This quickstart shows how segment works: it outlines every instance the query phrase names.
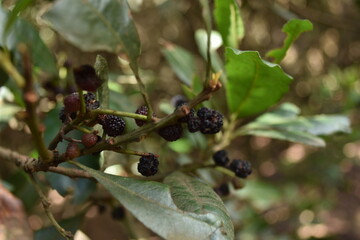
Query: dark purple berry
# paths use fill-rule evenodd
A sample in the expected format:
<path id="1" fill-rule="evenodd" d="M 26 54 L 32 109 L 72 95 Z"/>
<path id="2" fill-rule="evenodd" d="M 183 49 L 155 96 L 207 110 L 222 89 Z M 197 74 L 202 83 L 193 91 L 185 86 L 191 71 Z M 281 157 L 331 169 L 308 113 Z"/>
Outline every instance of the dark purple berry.
<path id="1" fill-rule="evenodd" d="M 73 159 L 79 157 L 81 153 L 79 146 L 74 142 L 70 142 L 67 146 L 66 151 L 66 157 L 69 159 Z"/>
<path id="2" fill-rule="evenodd" d="M 196 117 L 195 114 L 195 112 L 196 114 L 195 109 L 190 109 L 190 112 L 184 117 L 178 119 L 178 121 L 184 123 L 188 123 L 189 119 Z"/>
<path id="3" fill-rule="evenodd" d="M 100 102 L 96 100 L 96 96 L 93 92 L 89 92 L 84 95 L 84 100 L 86 105 L 86 109 L 89 110 L 94 110 L 100 107 Z"/>
<path id="4" fill-rule="evenodd" d="M 157 158 L 152 154 L 151 154 L 147 156 L 142 156 L 139 161 L 138 166 L 138 172 L 142 174 L 144 176 L 151 176 L 156 174 L 158 170 L 159 162 Z"/>
<path id="5" fill-rule="evenodd" d="M 199 131 L 200 129 L 201 124 L 201 120 L 200 119 L 196 117 L 193 117 L 188 119 L 187 124 L 189 132 L 193 133 Z"/>
<path id="6" fill-rule="evenodd" d="M 217 111 L 203 107 L 198 110 L 197 115 L 200 118 L 201 122 L 200 129 L 201 133 L 206 134 L 214 134 L 220 131 L 222 126 L 223 126 L 223 115 L 219 112 Z"/>
<path id="7" fill-rule="evenodd" d="M 215 152 L 213 155 L 213 159 L 216 165 L 221 166 L 226 166 L 229 162 L 229 160 L 228 155 L 226 150 L 222 150 Z"/>
<path id="8" fill-rule="evenodd" d="M 228 184 L 229 183 L 224 183 L 222 184 L 218 187 L 214 189 L 216 193 L 220 196 L 228 196 L 230 194 L 230 190 Z"/>
<path id="9" fill-rule="evenodd" d="M 94 92 L 96 91 L 99 86 L 100 88 L 101 82 L 95 71 L 95 69 L 90 65 L 83 65 L 73 69 L 75 81 L 78 87 L 82 89 L 83 90 Z"/>
<path id="10" fill-rule="evenodd" d="M 113 219 L 118 220 L 122 220 L 125 216 L 125 211 L 124 207 L 120 206 L 118 207 L 116 207 L 112 210 L 111 215 Z"/>
<path id="11" fill-rule="evenodd" d="M 134 112 L 137 114 L 138 114 L 142 115 L 147 116 L 148 112 L 148 110 L 147 106 L 141 106 Z M 137 125 L 138 126 L 140 127 L 144 125 L 145 123 L 146 125 L 146 121 L 137 119 L 135 119 L 135 121 Z"/>
<path id="12" fill-rule="evenodd" d="M 98 141 L 98 136 L 95 134 L 91 133 L 87 133 L 83 135 L 81 141 L 82 139 L 82 143 L 85 147 L 89 148 L 95 145 Z"/>
<path id="13" fill-rule="evenodd" d="M 252 169 L 251 164 L 249 161 L 243 160 L 235 159 L 230 163 L 229 168 L 229 169 L 235 173 L 235 175 L 241 178 L 245 178 L 252 173 Z"/>
<path id="14" fill-rule="evenodd" d="M 75 113 L 77 112 L 67 113 L 64 108 L 61 108 L 60 112 L 59 113 L 59 119 L 64 123 L 68 121 L 68 120 L 72 121 L 71 120 L 75 119 L 77 114 Z"/>
<path id="15" fill-rule="evenodd" d="M 182 124 L 173 124 L 175 125 L 170 125 L 159 129 L 158 132 L 159 135 L 163 138 L 168 141 L 175 141 L 179 139 L 182 135 L 183 129 L 181 125 Z"/>
<path id="16" fill-rule="evenodd" d="M 101 115 L 98 117 L 99 121 L 99 122 L 102 126 L 104 131 L 108 136 L 115 137 L 120 135 L 124 132 L 125 128 L 125 122 L 121 117 L 113 115 Z"/>
<path id="17" fill-rule="evenodd" d="M 181 95 L 178 95 L 174 96 L 171 100 L 171 104 L 176 108 L 182 106 L 183 104 L 187 103 L 187 100 L 185 96 Z"/>
<path id="18" fill-rule="evenodd" d="M 76 112 L 80 110 L 80 99 L 78 93 L 75 92 L 65 97 L 63 103 L 64 101 L 64 108 L 66 112 L 71 113 Z"/>

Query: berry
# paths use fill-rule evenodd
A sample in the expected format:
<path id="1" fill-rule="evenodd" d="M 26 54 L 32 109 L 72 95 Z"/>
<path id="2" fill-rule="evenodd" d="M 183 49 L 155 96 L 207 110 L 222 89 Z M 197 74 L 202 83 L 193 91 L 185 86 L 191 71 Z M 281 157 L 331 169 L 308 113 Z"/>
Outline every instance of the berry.
<path id="1" fill-rule="evenodd" d="M 121 117 L 113 115 L 100 115 L 99 117 L 99 121 L 102 126 L 104 131 L 108 136 L 115 137 L 120 135 L 124 132 L 125 128 L 125 122 Z"/>
<path id="2" fill-rule="evenodd" d="M 201 120 L 200 119 L 196 117 L 193 117 L 188 119 L 187 124 L 189 132 L 193 133 L 199 131 L 200 129 L 201 124 Z"/>
<path id="3" fill-rule="evenodd" d="M 147 106 L 141 106 L 134 112 L 137 114 L 143 115 L 147 116 L 148 112 L 148 110 Z M 144 125 L 145 123 L 146 125 L 146 121 L 137 119 L 135 119 L 136 125 L 140 127 Z"/>
<path id="4" fill-rule="evenodd" d="M 80 110 L 80 99 L 78 93 L 72 93 L 64 98 L 64 108 L 66 112 L 71 113 L 76 112 Z"/>
<path id="5" fill-rule="evenodd" d="M 112 210 L 111 215 L 113 219 L 120 220 L 124 218 L 125 216 L 125 211 L 124 207 L 120 206 L 118 207 L 116 207 Z"/>
<path id="6" fill-rule="evenodd" d="M 198 110 L 197 115 L 200 119 L 201 120 L 200 129 L 201 133 L 206 134 L 214 134 L 220 131 L 221 128 L 223 124 L 223 115 L 219 112 L 217 111 L 203 107 Z"/>
<path id="7" fill-rule="evenodd" d="M 98 141 L 98 136 L 95 134 L 91 133 L 87 133 L 82 136 L 82 143 L 85 147 L 89 148 L 95 145 Z"/>
<path id="8" fill-rule="evenodd" d="M 101 84 L 101 82 L 96 73 L 94 68 L 90 65 L 83 65 L 73 69 L 75 81 L 78 87 L 79 87 L 84 90 L 95 92 L 97 89 Z"/>
<path id="9" fill-rule="evenodd" d="M 181 95 L 178 95 L 174 96 L 171 100 L 171 104 L 176 108 L 182 106 L 183 104 L 187 103 L 187 100 L 185 96 Z"/>
<path id="10" fill-rule="evenodd" d="M 216 164 L 216 165 L 221 166 L 226 166 L 228 164 L 229 160 L 228 155 L 226 150 L 222 150 L 215 152 L 213 155 L 213 159 Z"/>
<path id="11" fill-rule="evenodd" d="M 158 170 L 159 161 L 158 160 L 153 154 L 151 154 L 147 156 L 142 156 L 139 161 L 138 166 L 138 172 L 142 174 L 144 176 L 151 176 L 156 174 Z"/>
<path id="12" fill-rule="evenodd" d="M 235 175 L 241 178 L 245 178 L 252 173 L 251 164 L 249 161 L 243 160 L 235 159 L 230 163 L 229 168 L 229 169 L 235 173 Z"/>
<path id="13" fill-rule="evenodd" d="M 178 119 L 179 122 L 186 123 L 190 120 L 189 119 L 196 117 L 195 114 L 195 109 L 190 109 L 190 112 L 184 117 Z"/>
<path id="14" fill-rule="evenodd" d="M 183 129 L 181 125 L 182 124 L 173 124 L 175 125 L 170 125 L 159 129 L 158 132 L 159 135 L 166 140 L 171 142 L 174 141 L 178 140 L 182 135 Z"/>
<path id="15" fill-rule="evenodd" d="M 81 153 L 79 146 L 74 142 L 70 142 L 67 146 L 66 150 L 66 154 L 65 152 L 67 158 L 69 159 L 73 159 L 79 157 Z"/>
<path id="16" fill-rule="evenodd" d="M 230 190 L 228 184 L 226 183 L 221 184 L 219 187 L 218 187 L 214 189 L 216 193 L 220 196 L 228 196 L 230 194 Z"/>
<path id="17" fill-rule="evenodd" d="M 84 95 L 84 100 L 86 105 L 86 109 L 88 110 L 92 110 L 96 109 L 100 107 L 100 102 L 96 100 L 96 96 L 93 92 L 89 92 Z"/>
<path id="18" fill-rule="evenodd" d="M 69 116 L 71 120 L 75 119 L 77 114 L 75 113 L 77 112 L 74 112 L 70 113 L 70 114 L 66 112 L 64 108 L 62 108 L 59 113 L 59 118 L 63 123 L 67 122 Z"/>

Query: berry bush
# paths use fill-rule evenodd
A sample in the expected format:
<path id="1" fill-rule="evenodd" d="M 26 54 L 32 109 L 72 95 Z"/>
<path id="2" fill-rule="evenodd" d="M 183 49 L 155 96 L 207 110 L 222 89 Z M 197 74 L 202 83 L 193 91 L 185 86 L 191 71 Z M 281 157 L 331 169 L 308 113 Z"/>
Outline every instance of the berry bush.
<path id="1" fill-rule="evenodd" d="M 173 77 L 161 82 L 141 64 L 141 40 L 126 0 L 57 0 L 37 7 L 19 0 L 11 10 L 5 3 L 0 12 L 0 86 L 15 96 L 7 102 L 16 107 L 11 117 L 31 135 L 31 150 L 25 155 L 0 145 L 0 157 L 14 163 L 24 177 L 26 183 L 39 195 L 34 198 L 33 205 L 40 200 L 44 210 L 41 217 L 49 216 L 44 227 L 36 229 L 35 239 L 71 239 L 81 231 L 88 234 L 82 224 L 87 221 L 93 209 L 100 209 L 97 214 L 110 216 L 127 229 L 125 238 L 131 239 L 155 235 L 163 239 L 239 239 L 244 222 L 232 211 L 240 205 L 239 192 L 247 188 L 246 183 L 257 176 L 259 171 L 250 154 L 244 154 L 246 146 L 239 144 L 251 136 L 274 139 L 318 147 L 326 146 L 322 136 L 351 131 L 348 116 L 340 115 L 299 116 L 299 109 L 295 104 L 282 101 L 294 80 L 281 66 L 289 48 L 302 33 L 312 30 L 313 26 L 309 20 L 291 19 L 283 26 L 285 42 L 261 56 L 259 52 L 239 50 L 245 32 L 239 4 L 235 1 L 199 1 L 199 14 L 202 24 L 195 32 L 198 56 L 176 44 L 160 39 L 163 57 L 173 72 Z M 94 61 L 71 58 L 70 49 L 67 54 L 53 46 L 52 52 L 43 37 L 46 31 L 85 53 L 96 52 Z M 54 191 L 65 203 L 63 207 L 77 210 L 54 210 L 50 207 Z M 33 26 L 21 14 L 32 9 L 39 11 L 37 26 Z M 201 71 L 196 71 L 196 62 L 200 62 Z"/>

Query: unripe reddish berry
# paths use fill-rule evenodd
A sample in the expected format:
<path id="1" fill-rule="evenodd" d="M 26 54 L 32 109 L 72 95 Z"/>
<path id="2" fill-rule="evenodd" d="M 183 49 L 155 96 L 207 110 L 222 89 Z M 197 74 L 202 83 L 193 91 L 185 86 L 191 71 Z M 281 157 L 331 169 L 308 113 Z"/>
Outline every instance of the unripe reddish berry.
<path id="1" fill-rule="evenodd" d="M 80 104 L 81 106 L 79 95 L 76 93 L 72 93 L 64 98 L 64 110 L 69 113 L 71 113 L 76 112 L 80 110 Z"/>
<path id="2" fill-rule="evenodd" d="M 82 136 L 82 143 L 85 147 L 89 148 L 93 146 L 97 143 L 98 140 L 98 136 L 95 134 L 91 133 L 87 133 Z"/>
<path id="3" fill-rule="evenodd" d="M 67 147 L 66 152 L 66 157 L 69 159 L 73 159 L 79 157 L 81 153 L 81 151 L 78 145 L 74 142 L 70 142 Z"/>

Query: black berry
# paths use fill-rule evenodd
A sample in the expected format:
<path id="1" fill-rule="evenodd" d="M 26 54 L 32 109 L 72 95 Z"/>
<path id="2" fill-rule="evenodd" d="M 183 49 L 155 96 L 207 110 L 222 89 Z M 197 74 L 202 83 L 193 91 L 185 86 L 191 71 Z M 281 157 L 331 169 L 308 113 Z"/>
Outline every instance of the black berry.
<path id="1" fill-rule="evenodd" d="M 66 112 L 71 113 L 76 112 L 80 110 L 80 99 L 78 93 L 72 93 L 64 98 L 64 109 Z"/>
<path id="2" fill-rule="evenodd" d="M 79 87 L 83 90 L 94 92 L 96 91 L 99 86 L 100 88 L 101 82 L 96 73 L 94 68 L 90 65 L 83 65 L 73 69 L 76 84 Z"/>
<path id="3" fill-rule="evenodd" d="M 73 159 L 79 157 L 81 153 L 79 146 L 74 142 L 70 142 L 67 146 L 66 151 L 66 157 L 69 159 Z"/>
<path id="4" fill-rule="evenodd" d="M 120 206 L 118 207 L 116 207 L 112 210 L 111 215 L 113 219 L 120 220 L 124 218 L 125 216 L 125 211 L 124 207 Z"/>
<path id="5" fill-rule="evenodd" d="M 137 114 L 143 115 L 147 116 L 148 112 L 148 110 L 147 106 L 141 106 L 134 112 Z M 138 126 L 140 127 L 144 125 L 145 123 L 146 125 L 146 121 L 137 119 L 135 119 L 135 121 L 137 125 Z"/>
<path id="6" fill-rule="evenodd" d="M 201 133 L 206 134 L 214 134 L 220 131 L 223 124 L 223 116 L 220 112 L 207 108 L 203 107 L 198 110 L 197 115 L 201 121 L 200 128 Z"/>
<path id="7" fill-rule="evenodd" d="M 92 110 L 96 109 L 100 107 L 100 102 L 96 100 L 96 96 L 93 92 L 89 92 L 84 95 L 84 100 L 86 105 L 86 109 L 88 110 Z"/>
<path id="8" fill-rule="evenodd" d="M 245 178 L 252 173 L 252 169 L 251 164 L 249 161 L 243 160 L 235 159 L 230 163 L 229 168 L 229 169 L 235 173 L 235 175 L 241 178 Z"/>
<path id="9" fill-rule="evenodd" d="M 174 96 L 171 100 L 171 104 L 176 108 L 182 106 L 183 104 L 187 103 L 187 100 L 185 96 L 181 95 L 178 95 Z"/>
<path id="10" fill-rule="evenodd" d="M 228 196 L 230 193 L 230 191 L 228 183 L 224 183 L 222 184 L 218 187 L 214 189 L 216 193 L 220 196 Z"/>
<path id="11" fill-rule="evenodd" d="M 113 115 L 100 115 L 99 118 L 99 122 L 102 126 L 104 131 L 108 136 L 115 137 L 120 135 L 124 132 L 125 128 L 125 122 L 121 117 Z"/>
<path id="12" fill-rule="evenodd" d="M 138 172 L 142 174 L 144 176 L 151 176 L 156 174 L 158 170 L 159 161 L 158 160 L 153 154 L 151 154 L 147 156 L 142 156 L 139 161 L 138 166 Z"/>
<path id="13" fill-rule="evenodd" d="M 89 148 L 95 145 L 98 141 L 98 136 L 95 134 L 91 133 L 87 133 L 83 135 L 81 141 L 82 139 L 82 143 L 85 147 Z"/>
<path id="14" fill-rule="evenodd" d="M 168 141 L 175 141 L 179 139 L 182 135 L 183 129 L 181 125 L 182 124 L 173 124 L 175 125 L 170 125 L 162 128 L 158 130 L 158 134 L 163 138 Z"/>
<path id="15" fill-rule="evenodd" d="M 215 152 L 213 155 L 213 159 L 216 165 L 221 166 L 226 166 L 229 162 L 229 160 L 228 155 L 226 150 L 222 150 Z"/>
<path id="16" fill-rule="evenodd" d="M 190 112 L 185 117 L 179 118 L 179 120 L 177 121 L 184 123 L 188 123 L 189 120 L 195 117 L 196 117 L 195 114 L 196 113 L 195 109 L 190 109 Z"/>
<path id="17" fill-rule="evenodd" d="M 77 114 L 76 113 L 76 112 L 69 113 L 65 111 L 64 107 L 62 108 L 61 109 L 59 113 L 59 119 L 64 123 L 68 121 L 68 120 L 72 120 L 75 119 Z"/>

